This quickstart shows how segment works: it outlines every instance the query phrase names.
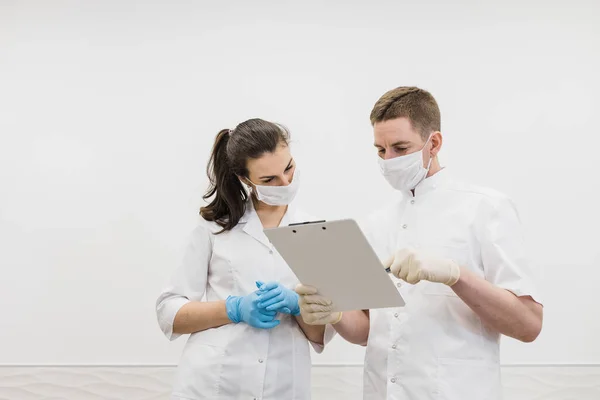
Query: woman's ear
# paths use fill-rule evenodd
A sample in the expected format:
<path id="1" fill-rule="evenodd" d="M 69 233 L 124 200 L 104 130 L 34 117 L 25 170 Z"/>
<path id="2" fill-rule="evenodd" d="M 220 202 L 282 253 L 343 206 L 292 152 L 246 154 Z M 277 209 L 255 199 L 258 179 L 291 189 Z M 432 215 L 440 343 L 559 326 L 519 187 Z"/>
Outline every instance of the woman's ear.
<path id="1" fill-rule="evenodd" d="M 253 184 L 245 177 L 238 175 L 237 176 L 241 183 L 249 189 L 252 190 Z"/>
<path id="2" fill-rule="evenodd" d="M 441 132 L 437 131 L 433 133 L 433 134 L 430 141 L 431 141 L 431 148 L 430 153 L 432 158 L 435 158 L 440 150 L 442 146 L 443 140 Z"/>

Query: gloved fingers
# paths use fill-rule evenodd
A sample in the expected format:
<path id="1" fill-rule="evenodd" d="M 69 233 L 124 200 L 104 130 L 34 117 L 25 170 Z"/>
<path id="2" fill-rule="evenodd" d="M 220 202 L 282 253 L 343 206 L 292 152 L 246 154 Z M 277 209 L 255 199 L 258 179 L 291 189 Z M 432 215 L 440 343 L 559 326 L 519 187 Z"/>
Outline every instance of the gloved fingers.
<path id="1" fill-rule="evenodd" d="M 271 282 L 263 283 L 260 288 L 262 292 L 263 291 L 268 291 L 276 288 L 279 287 L 279 283 L 274 281 L 269 281 Z"/>
<path id="2" fill-rule="evenodd" d="M 406 281 L 409 273 L 409 266 L 406 264 L 400 264 L 393 267 L 395 268 L 392 271 L 394 275 L 398 278 L 403 280 Z"/>
<path id="3" fill-rule="evenodd" d="M 286 306 L 286 302 L 285 299 L 281 299 L 278 301 L 270 304 L 263 307 L 268 311 L 273 311 L 278 310 Z"/>
<path id="4" fill-rule="evenodd" d="M 411 265 L 411 268 L 407 268 L 408 273 L 407 274 L 406 278 L 404 278 L 405 281 L 411 284 L 415 284 L 419 282 L 422 278 L 423 272 L 419 267 L 415 265 Z"/>
<path id="5" fill-rule="evenodd" d="M 394 259 L 394 260 L 389 268 L 390 268 L 392 274 L 398 278 L 400 279 L 404 279 L 405 275 L 405 271 L 403 271 L 403 263 Z"/>
<path id="6" fill-rule="evenodd" d="M 275 317 L 277 313 L 276 311 L 272 311 L 263 309 L 256 309 L 255 311 L 256 313 L 265 315 L 271 317 Z"/>
<path id="7" fill-rule="evenodd" d="M 265 283 L 261 281 L 257 281 L 255 282 L 258 289 L 260 289 L 264 284 Z"/>
<path id="8" fill-rule="evenodd" d="M 421 279 L 426 279 L 426 272 L 423 267 L 423 265 L 417 253 L 411 250 L 406 260 L 405 265 L 407 272 L 405 279 L 408 283 L 414 284 L 418 283 Z"/>
<path id="9" fill-rule="evenodd" d="M 295 289 L 295 291 L 299 296 L 312 295 L 318 293 L 317 289 L 311 286 L 300 284 L 298 284 Z"/>
<path id="10" fill-rule="evenodd" d="M 259 300 L 258 307 L 261 308 L 265 309 L 271 305 L 285 301 L 285 297 L 283 293 L 279 293 L 278 295 L 274 296 L 271 297 L 267 299 L 259 298 Z"/>
<path id="11" fill-rule="evenodd" d="M 300 297 L 299 302 L 303 304 L 314 304 L 327 305 L 331 305 L 332 301 L 329 299 L 323 296 L 319 295 L 306 295 Z"/>
<path id="12" fill-rule="evenodd" d="M 391 267 L 394 261 L 395 257 L 395 255 L 392 255 L 386 259 L 382 262 L 383 265 L 385 269 L 390 268 L 391 270 Z"/>
<path id="13" fill-rule="evenodd" d="M 290 314 L 292 313 L 290 309 L 288 307 L 284 307 L 280 309 L 280 311 L 281 313 Z"/>
<path id="14" fill-rule="evenodd" d="M 397 277 L 401 279 L 405 279 L 408 273 L 407 268 L 407 264 L 410 260 L 412 252 L 408 249 L 402 249 L 397 251 L 394 255 L 392 264 L 390 266 L 391 272 Z"/>
<path id="15" fill-rule="evenodd" d="M 271 329 L 279 325 L 280 324 L 280 320 L 272 320 L 274 321 L 269 321 L 265 322 L 259 321 L 256 322 L 256 327 L 262 329 Z"/>
<path id="16" fill-rule="evenodd" d="M 273 321 L 275 318 L 276 314 L 272 315 L 271 314 L 257 313 L 257 315 L 255 315 L 255 318 L 263 322 Z"/>
<path id="17" fill-rule="evenodd" d="M 303 304 L 300 306 L 301 312 L 312 313 L 316 313 L 331 312 L 332 308 L 333 308 L 332 305 L 309 304 L 308 304 Z"/>
<path id="18" fill-rule="evenodd" d="M 261 292 L 259 293 L 258 297 L 259 303 L 264 303 L 269 300 L 278 296 L 282 295 L 283 291 L 280 287 L 276 287 L 267 291 Z"/>

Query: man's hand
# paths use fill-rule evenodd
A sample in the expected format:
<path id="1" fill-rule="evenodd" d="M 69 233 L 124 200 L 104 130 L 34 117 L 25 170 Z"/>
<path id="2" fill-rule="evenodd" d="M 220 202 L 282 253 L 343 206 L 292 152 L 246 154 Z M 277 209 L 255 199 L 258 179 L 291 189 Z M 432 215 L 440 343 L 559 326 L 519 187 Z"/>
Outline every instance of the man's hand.
<path id="1" fill-rule="evenodd" d="M 305 323 L 309 325 L 317 325 L 336 324 L 341 320 L 342 314 L 341 312 L 333 312 L 333 303 L 328 299 L 318 294 L 317 288 L 300 284 L 294 289 L 299 296 L 300 313 Z"/>
<path id="2" fill-rule="evenodd" d="M 451 286 L 457 282 L 460 276 L 460 268 L 458 264 L 452 260 L 433 257 L 426 255 L 409 248 L 405 248 L 398 251 L 389 259 L 384 263 L 385 268 L 390 268 L 394 276 L 411 284 L 415 284 L 422 280 L 441 283 Z"/>

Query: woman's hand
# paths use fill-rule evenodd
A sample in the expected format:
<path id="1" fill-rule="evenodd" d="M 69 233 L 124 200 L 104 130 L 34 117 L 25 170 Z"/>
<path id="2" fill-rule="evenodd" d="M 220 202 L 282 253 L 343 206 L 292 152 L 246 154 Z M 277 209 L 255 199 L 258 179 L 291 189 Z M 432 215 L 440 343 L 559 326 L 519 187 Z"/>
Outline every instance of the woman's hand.
<path id="1" fill-rule="evenodd" d="M 258 307 L 259 300 L 259 291 L 256 291 L 246 296 L 229 296 L 226 301 L 227 314 L 230 320 L 234 323 L 244 322 L 256 328 L 265 329 L 270 329 L 279 325 L 280 321 L 275 319 L 277 312 L 273 311 L 268 311 L 263 308 Z"/>
<path id="2" fill-rule="evenodd" d="M 268 312 L 279 312 L 289 314 L 296 316 L 300 315 L 299 298 L 298 294 L 294 290 L 289 289 L 277 282 L 271 282 L 267 283 L 257 282 L 257 286 L 259 289 L 259 300 L 258 307 Z"/>

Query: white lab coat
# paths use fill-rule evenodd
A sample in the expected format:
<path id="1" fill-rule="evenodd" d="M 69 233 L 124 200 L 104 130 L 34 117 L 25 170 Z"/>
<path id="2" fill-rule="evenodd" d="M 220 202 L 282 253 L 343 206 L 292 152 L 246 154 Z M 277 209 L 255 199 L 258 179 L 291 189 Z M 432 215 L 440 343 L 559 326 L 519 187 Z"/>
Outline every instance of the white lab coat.
<path id="1" fill-rule="evenodd" d="M 286 314 L 279 314 L 280 325 L 270 330 L 253 328 L 245 323 L 231 324 L 191 334 L 183 351 L 176 373 L 172 399 L 177 400 L 225 399 L 298 400 L 310 399 L 310 374 L 311 364 L 309 343 L 294 318 Z M 249 201 L 247 211 L 238 225 L 229 232 L 213 235 L 221 228 L 215 223 L 202 220 L 193 233 L 182 263 L 173 275 L 170 285 L 164 289 L 157 301 L 157 317 L 162 331 L 171 341 L 180 336 L 172 332 L 174 316 L 183 305 L 192 300 L 199 301 L 206 295 L 206 301 L 224 300 L 230 295 L 244 296 L 256 290 L 256 281 L 277 281 L 289 288 L 294 288 L 298 280 L 264 234 L 262 223 Z M 291 204 L 280 225 L 314 219 L 296 210 Z M 314 345 L 318 353 L 322 350 L 322 346 Z M 333 333 L 330 327 L 329 336 Z"/>
<path id="2" fill-rule="evenodd" d="M 392 277 L 407 304 L 403 308 L 374 310 L 370 312 L 370 333 L 366 351 L 364 373 L 364 400 L 498 400 L 502 398 L 499 359 L 499 333 L 486 329 L 479 317 L 446 285 L 423 281 L 414 285 Z M 405 246 L 411 246 L 434 255 L 453 259 L 493 284 L 510 291 L 519 296 L 530 295 L 540 303 L 540 297 L 532 282 L 530 269 L 526 259 L 518 215 L 511 201 L 503 195 L 493 191 L 459 183 L 453 180 L 445 169 L 420 183 L 413 196 L 409 191 L 391 206 L 372 215 L 364 227 L 367 236 L 381 259 L 387 258 L 396 250 Z"/>

